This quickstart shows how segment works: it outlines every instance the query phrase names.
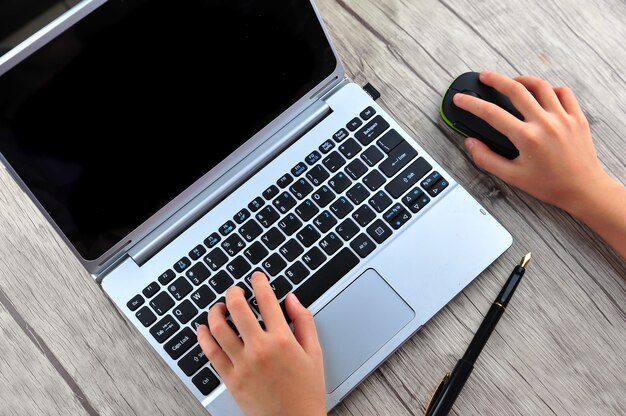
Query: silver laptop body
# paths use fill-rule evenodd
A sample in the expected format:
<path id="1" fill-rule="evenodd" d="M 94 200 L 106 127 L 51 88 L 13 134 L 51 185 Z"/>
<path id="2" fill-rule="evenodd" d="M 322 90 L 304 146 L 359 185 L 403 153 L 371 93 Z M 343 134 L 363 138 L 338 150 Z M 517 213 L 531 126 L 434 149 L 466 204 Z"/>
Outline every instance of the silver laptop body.
<path id="1" fill-rule="evenodd" d="M 337 54 L 327 38 L 337 64 L 325 77 L 198 179 L 94 259 L 87 260 L 14 166 L 6 151 L 2 152 L 3 162 L 115 304 L 212 415 L 236 415 L 241 413 L 224 385 L 199 351 L 192 335 L 199 315 L 224 295 L 228 284 L 247 284 L 246 278 L 255 269 L 265 270 L 273 283 L 282 278 L 296 294 L 302 295 L 315 317 L 324 353 L 328 409 L 332 408 L 512 244 L 511 235 L 417 143 L 361 88 L 347 79 Z M 0 58 L 0 80 L 15 67 L 106 3 L 102 0 L 84 1 Z M 292 238 L 304 250 L 294 258 L 285 259 L 284 244 Z M 284 240 L 269 245 L 266 236 L 273 227 Z M 228 256 L 223 264 L 208 255 L 218 248 Z M 289 217 L 298 221 L 298 231 L 281 228 Z M 313 202 L 315 214 L 303 214 L 305 201 Z M 249 220 L 258 222 L 262 231 L 250 234 Z M 262 251 L 262 260 L 245 251 L 254 246 Z M 200 308 L 198 299 L 208 294 L 212 301 Z M 353 207 L 349 211 L 338 208 L 340 198 Z M 337 184 L 339 174 L 351 183 L 345 188 Z M 328 37 L 314 6 L 315 22 Z M 250 267 L 242 272 L 241 263 L 233 264 L 239 256 Z M 172 300 L 172 306 L 152 303 L 167 298 Z M 280 217 L 268 219 L 267 205 Z M 402 142 L 403 150 L 384 147 Z M 347 218 L 359 229 L 348 231 Z M 313 189 L 295 187 L 300 180 Z M 300 0 L 298 7 L 309 7 L 308 0 Z M 315 279 L 323 281 L 323 289 L 317 289 Z M 329 157 L 339 154 L 342 164 Z M 317 176 L 313 172 L 327 172 L 329 176 Z M 325 211 L 330 222 L 322 224 Z M 255 210 L 254 200 L 264 206 Z M 209 276 L 196 273 L 207 269 Z"/>

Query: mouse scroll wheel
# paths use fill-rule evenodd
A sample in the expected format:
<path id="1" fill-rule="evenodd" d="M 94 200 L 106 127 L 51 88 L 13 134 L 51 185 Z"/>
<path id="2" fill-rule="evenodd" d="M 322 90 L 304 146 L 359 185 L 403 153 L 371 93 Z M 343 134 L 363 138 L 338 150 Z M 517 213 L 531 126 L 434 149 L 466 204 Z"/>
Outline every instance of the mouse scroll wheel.
<path id="1" fill-rule="evenodd" d="M 464 90 L 460 92 L 467 95 L 473 96 L 477 98 L 481 98 L 480 95 L 473 91 L 468 90 Z"/>

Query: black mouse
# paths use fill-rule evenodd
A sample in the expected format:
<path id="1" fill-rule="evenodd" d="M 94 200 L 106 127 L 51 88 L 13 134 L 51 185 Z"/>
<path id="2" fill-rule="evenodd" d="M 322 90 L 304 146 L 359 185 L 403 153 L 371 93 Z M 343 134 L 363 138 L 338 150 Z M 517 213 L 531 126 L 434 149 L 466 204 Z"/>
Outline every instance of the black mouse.
<path id="1" fill-rule="evenodd" d="M 509 98 L 492 88 L 479 81 L 479 73 L 473 72 L 468 72 L 461 75 L 453 81 L 443 98 L 440 109 L 440 114 L 445 123 L 453 129 L 466 137 L 474 137 L 482 141 L 493 151 L 509 159 L 514 159 L 519 155 L 519 151 L 508 138 L 481 119 L 468 112 L 457 107 L 453 102 L 453 96 L 457 93 L 462 93 L 474 96 L 493 103 L 504 109 L 519 119 L 523 121 L 523 117 L 515 108 Z"/>

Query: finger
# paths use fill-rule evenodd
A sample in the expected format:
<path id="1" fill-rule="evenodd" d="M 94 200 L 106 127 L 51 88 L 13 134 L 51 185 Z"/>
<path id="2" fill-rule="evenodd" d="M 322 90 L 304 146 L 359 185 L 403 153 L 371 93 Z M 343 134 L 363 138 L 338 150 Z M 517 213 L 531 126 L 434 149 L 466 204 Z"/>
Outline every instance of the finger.
<path id="1" fill-rule="evenodd" d="M 243 347 L 243 343 L 226 321 L 225 316 L 226 306 L 223 302 L 218 302 L 209 309 L 208 317 L 209 329 L 215 339 L 234 364 Z"/>
<path id="2" fill-rule="evenodd" d="M 469 95 L 458 93 L 453 96 L 454 104 L 460 108 L 467 111 L 483 120 L 510 139 L 517 147 L 516 138 L 518 132 L 525 128 L 524 122 L 518 119 L 507 111 L 497 105 Z"/>
<path id="3" fill-rule="evenodd" d="M 532 76 L 518 76 L 513 79 L 525 86 L 527 90 L 531 92 L 539 103 L 546 111 L 554 113 L 562 112 L 564 109 L 559 100 L 551 84 L 545 80 Z"/>
<path id="4" fill-rule="evenodd" d="M 267 277 L 262 272 L 255 272 L 252 277 L 251 281 L 260 313 L 265 324 L 267 330 L 283 327 L 287 327 L 287 323 L 278 302 L 274 292 L 269 284 Z"/>
<path id="5" fill-rule="evenodd" d="M 516 168 L 515 163 L 492 151 L 487 145 L 475 138 L 467 138 L 465 141 L 465 145 L 470 153 L 475 164 L 480 168 L 498 177 L 508 183 L 514 178 Z"/>
<path id="6" fill-rule="evenodd" d="M 227 308 L 230 313 L 232 320 L 245 343 L 251 337 L 261 332 L 261 328 L 258 323 L 256 316 L 252 311 L 244 296 L 244 292 L 242 288 L 235 285 L 228 289 L 226 296 L 226 302 Z"/>
<path id="7" fill-rule="evenodd" d="M 314 319 L 311 313 L 302 305 L 294 294 L 290 293 L 285 300 L 287 312 L 293 323 L 294 327 L 294 335 L 300 344 L 307 353 L 317 352 L 321 351 Z"/>
<path id="8" fill-rule="evenodd" d="M 504 75 L 487 71 L 480 72 L 480 81 L 487 85 L 492 87 L 509 98 L 516 109 L 523 115 L 526 120 L 533 118 L 541 114 L 543 110 L 537 101 L 524 85 Z"/>
<path id="9" fill-rule="evenodd" d="M 565 110 L 568 114 L 576 116 L 583 115 L 582 110 L 572 90 L 566 87 L 555 87 L 554 91 L 561 104 Z"/>
<path id="10" fill-rule="evenodd" d="M 199 325 L 197 332 L 198 341 L 205 355 L 217 371 L 221 377 L 227 377 L 233 369 L 233 365 L 229 358 L 213 337 L 209 329 L 206 325 Z"/>

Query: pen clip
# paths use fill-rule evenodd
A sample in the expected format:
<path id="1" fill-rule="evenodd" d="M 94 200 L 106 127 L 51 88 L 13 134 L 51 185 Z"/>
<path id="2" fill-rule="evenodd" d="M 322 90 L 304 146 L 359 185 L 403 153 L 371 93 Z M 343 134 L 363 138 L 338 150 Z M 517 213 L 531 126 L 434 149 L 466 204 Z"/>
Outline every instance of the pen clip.
<path id="1" fill-rule="evenodd" d="M 441 382 L 431 397 L 430 401 L 425 413 L 426 416 L 429 415 L 430 412 L 434 406 L 445 387 L 449 381 L 451 376 L 451 372 L 447 372 L 449 373 L 446 373 Z"/>

